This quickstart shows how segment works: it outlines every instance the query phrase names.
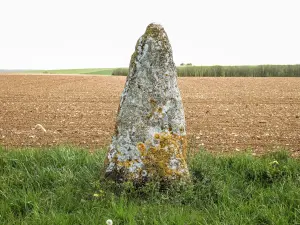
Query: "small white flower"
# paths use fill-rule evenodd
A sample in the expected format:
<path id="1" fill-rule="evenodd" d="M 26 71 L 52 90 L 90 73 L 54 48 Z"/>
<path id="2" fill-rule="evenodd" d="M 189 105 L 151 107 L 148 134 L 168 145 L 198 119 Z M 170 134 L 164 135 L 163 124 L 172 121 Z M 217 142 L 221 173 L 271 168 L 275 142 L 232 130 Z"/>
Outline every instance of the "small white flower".
<path id="1" fill-rule="evenodd" d="M 110 219 L 109 218 L 106 222 L 107 225 L 113 225 L 113 221 Z"/>
<path id="2" fill-rule="evenodd" d="M 277 160 L 275 160 L 269 163 L 272 165 L 279 165 L 278 161 Z"/>
<path id="3" fill-rule="evenodd" d="M 100 195 L 96 193 L 92 195 L 97 198 L 97 197 L 101 196 Z"/>

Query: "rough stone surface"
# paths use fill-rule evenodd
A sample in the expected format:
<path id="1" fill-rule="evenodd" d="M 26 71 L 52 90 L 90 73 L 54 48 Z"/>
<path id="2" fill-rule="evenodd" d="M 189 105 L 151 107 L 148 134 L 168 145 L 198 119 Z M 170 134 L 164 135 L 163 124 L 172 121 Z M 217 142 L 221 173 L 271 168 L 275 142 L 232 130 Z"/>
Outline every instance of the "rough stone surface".
<path id="1" fill-rule="evenodd" d="M 166 33 L 161 25 L 155 24 L 150 24 L 147 28 L 145 33 L 137 42 L 135 50 L 131 58 L 129 72 L 123 92 L 121 96 L 115 131 L 106 161 L 106 177 L 113 179 L 120 182 L 125 181 L 146 181 L 155 179 L 164 180 L 186 180 L 189 176 L 187 165 L 185 160 L 186 156 L 186 132 L 184 112 L 181 98 L 177 83 L 177 74 L 175 65 L 173 61 L 172 49 Z"/>

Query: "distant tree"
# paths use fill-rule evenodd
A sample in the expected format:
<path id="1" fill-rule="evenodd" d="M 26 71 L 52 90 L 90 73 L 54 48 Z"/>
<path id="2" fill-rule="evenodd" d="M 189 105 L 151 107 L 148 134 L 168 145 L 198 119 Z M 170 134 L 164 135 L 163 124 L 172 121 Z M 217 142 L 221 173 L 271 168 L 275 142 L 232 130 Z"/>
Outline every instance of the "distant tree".
<path id="1" fill-rule="evenodd" d="M 189 66 L 192 66 L 192 63 L 188 63 L 185 65 Z"/>
<path id="2" fill-rule="evenodd" d="M 186 64 L 182 63 L 181 62 L 180 66 L 184 66 Z"/>

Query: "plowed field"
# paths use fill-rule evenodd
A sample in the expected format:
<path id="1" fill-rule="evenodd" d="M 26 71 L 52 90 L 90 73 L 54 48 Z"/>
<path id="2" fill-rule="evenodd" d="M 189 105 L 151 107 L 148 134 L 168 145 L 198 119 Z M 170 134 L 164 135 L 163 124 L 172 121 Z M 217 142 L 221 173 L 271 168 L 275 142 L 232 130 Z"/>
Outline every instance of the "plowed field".
<path id="1" fill-rule="evenodd" d="M 300 78 L 178 78 L 184 105 L 190 146 L 195 147 L 202 147 L 210 151 L 219 152 L 243 151 L 249 147 L 256 154 L 280 148 L 289 149 L 295 155 L 300 154 Z M 32 75 L 0 75 L 0 145 L 8 147 L 49 146 L 64 144 L 80 145 L 92 149 L 109 145 L 113 133 L 119 98 L 125 83 L 125 77 L 100 76 Z M 42 125 L 46 132 L 41 129 L 37 124 Z"/>

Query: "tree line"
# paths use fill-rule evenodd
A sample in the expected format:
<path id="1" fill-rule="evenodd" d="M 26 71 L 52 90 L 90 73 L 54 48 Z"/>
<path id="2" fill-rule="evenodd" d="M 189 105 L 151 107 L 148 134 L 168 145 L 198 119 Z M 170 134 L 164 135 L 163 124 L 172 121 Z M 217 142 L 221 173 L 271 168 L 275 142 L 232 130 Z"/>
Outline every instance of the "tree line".
<path id="1" fill-rule="evenodd" d="M 181 66 L 177 67 L 177 72 L 179 77 L 300 77 L 300 64 L 293 65 L 259 65 L 251 66 L 253 65 L 233 66 L 222 66 L 218 65 L 212 66 Z M 129 71 L 128 72 L 128 68 L 117 68 L 112 71 L 112 75 L 116 75 L 127 76 Z"/>

